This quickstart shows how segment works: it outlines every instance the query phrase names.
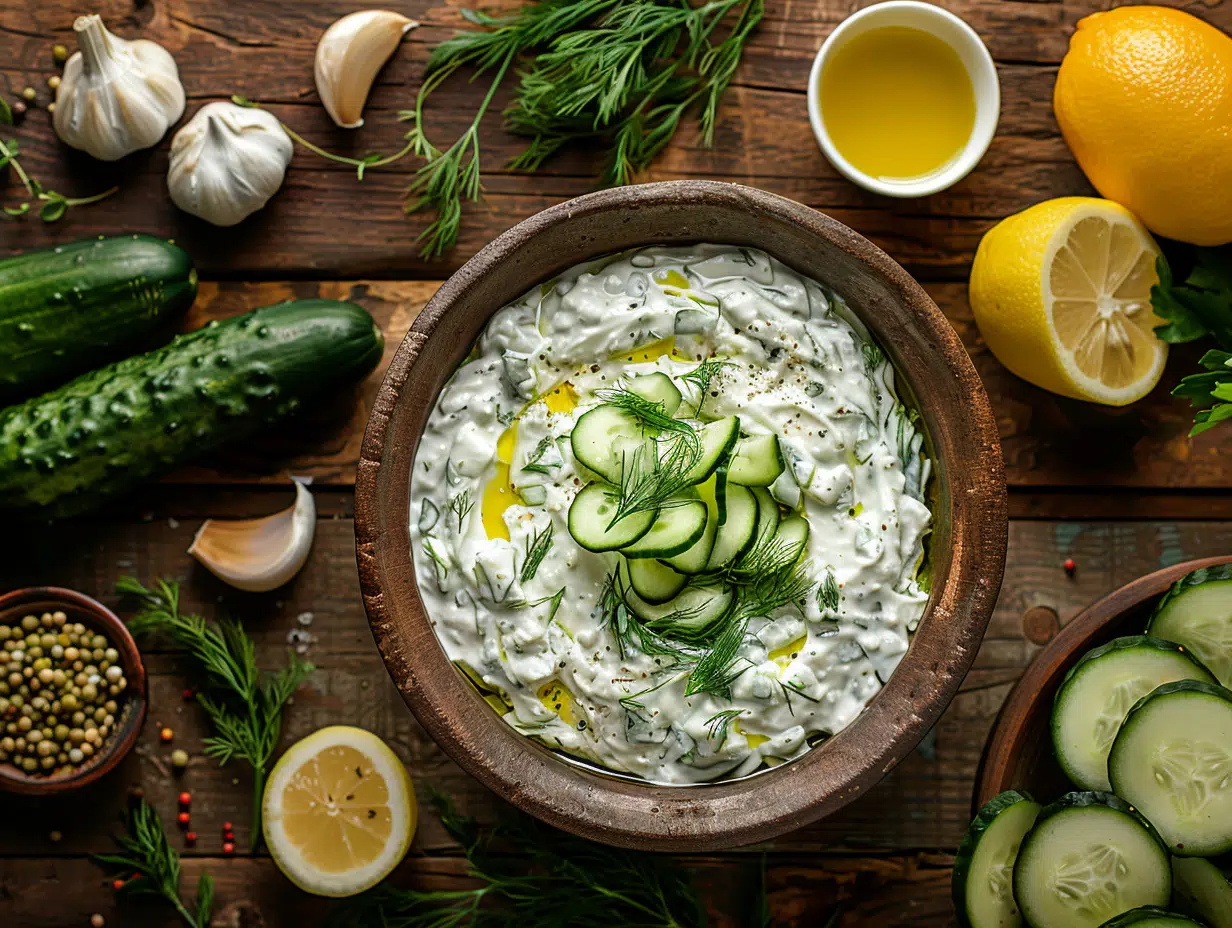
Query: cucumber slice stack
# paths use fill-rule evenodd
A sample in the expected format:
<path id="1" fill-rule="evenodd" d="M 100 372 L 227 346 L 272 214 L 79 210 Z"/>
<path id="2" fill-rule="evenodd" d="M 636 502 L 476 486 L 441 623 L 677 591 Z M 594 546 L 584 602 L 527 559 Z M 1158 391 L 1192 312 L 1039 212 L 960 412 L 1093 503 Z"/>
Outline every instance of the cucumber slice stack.
<path id="1" fill-rule="evenodd" d="M 977 815 L 956 859 L 952 888 L 960 922 L 967 928 L 1145 928 L 1232 928 L 1232 881 L 1225 870 L 1231 863 L 1232 829 L 1232 655 L 1232 566 L 1200 569 L 1179 580 L 1157 606 L 1144 634 L 1119 638 L 1090 651 L 1073 666 L 1057 691 L 1051 719 L 1051 736 L 1058 763 L 1072 782 L 1091 791 L 1070 793 L 1043 809 L 1031 824 L 1032 803 L 1014 791 L 997 797 Z M 1007 864 L 1013 867 L 1013 894 L 1007 897 L 998 876 Z"/>
<path id="2" fill-rule="evenodd" d="M 783 457 L 776 434 L 741 437 L 739 417 L 730 416 L 707 422 L 682 418 L 682 392 L 668 375 L 659 372 L 633 377 L 623 387 L 600 395 L 605 401 L 579 416 L 569 440 L 575 459 L 594 476 L 574 498 L 567 521 L 572 538 L 587 551 L 620 553 L 619 584 L 630 612 L 655 634 L 687 643 L 706 636 L 734 607 L 739 589 L 796 564 L 807 549 L 809 523 L 799 515 L 785 515 L 768 489 L 784 472 Z"/>

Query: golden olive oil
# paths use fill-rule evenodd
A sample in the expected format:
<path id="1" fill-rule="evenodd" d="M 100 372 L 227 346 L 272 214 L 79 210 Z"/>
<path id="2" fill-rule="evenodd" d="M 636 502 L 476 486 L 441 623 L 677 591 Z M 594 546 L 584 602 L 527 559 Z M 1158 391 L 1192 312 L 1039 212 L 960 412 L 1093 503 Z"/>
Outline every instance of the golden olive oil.
<path id="1" fill-rule="evenodd" d="M 887 182 L 919 179 L 936 173 L 948 166 L 962 152 L 974 129 L 976 109 L 973 83 L 957 52 L 943 40 L 923 30 L 898 26 L 872 29 L 847 40 L 829 58 L 820 78 L 819 99 L 823 122 L 835 147 L 855 169 Z"/>

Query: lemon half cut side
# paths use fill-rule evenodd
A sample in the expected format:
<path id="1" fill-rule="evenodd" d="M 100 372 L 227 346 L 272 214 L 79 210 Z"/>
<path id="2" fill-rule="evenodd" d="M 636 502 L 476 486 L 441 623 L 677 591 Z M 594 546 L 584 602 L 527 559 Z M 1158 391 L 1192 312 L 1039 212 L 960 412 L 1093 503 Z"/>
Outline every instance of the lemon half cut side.
<path id="1" fill-rule="evenodd" d="M 1165 322 L 1153 313 L 1149 290 L 1158 280 L 1155 262 L 1161 252 L 1147 230 L 1128 210 L 1110 201 L 1081 196 L 1045 201 L 997 224 L 981 241 L 971 273 L 970 302 L 985 343 L 1009 370 L 1031 383 L 1064 396 L 1114 406 L 1127 405 L 1145 396 L 1160 381 L 1168 349 L 1152 330 Z"/>
<path id="2" fill-rule="evenodd" d="M 275 862 L 284 875 L 304 891 L 325 896 L 349 896 L 374 886 L 393 870 L 409 850 L 417 819 L 416 801 L 409 776 L 400 760 L 380 738 L 362 729 L 334 725 L 320 730 L 293 745 L 276 764 L 265 787 L 263 806 L 264 838 Z"/>

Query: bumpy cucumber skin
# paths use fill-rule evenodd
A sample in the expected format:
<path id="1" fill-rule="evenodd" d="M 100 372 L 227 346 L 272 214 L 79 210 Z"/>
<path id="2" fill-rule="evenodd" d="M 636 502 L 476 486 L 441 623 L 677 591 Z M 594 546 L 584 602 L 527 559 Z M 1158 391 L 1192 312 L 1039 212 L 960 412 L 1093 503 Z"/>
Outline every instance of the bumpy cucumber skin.
<path id="1" fill-rule="evenodd" d="M 1152 615 L 1151 623 L 1166 610 L 1172 600 L 1180 596 L 1191 588 L 1209 582 L 1225 582 L 1232 581 L 1232 564 L 1225 564 L 1211 567 L 1201 568 L 1186 575 L 1174 583 L 1159 601 Z"/>
<path id="2" fill-rule="evenodd" d="M 958 848 L 952 873 L 952 896 L 957 920 L 961 928 L 973 928 L 967 916 L 966 888 L 977 845 L 984 834 L 1002 812 L 1022 802 L 1035 802 L 1027 793 L 1009 790 L 996 796 L 981 809 L 973 821 Z"/>
<path id="3" fill-rule="evenodd" d="M 222 444 L 251 434 L 293 412 L 317 395 L 361 379 L 377 365 L 383 352 L 383 336 L 369 314 L 357 305 L 313 298 L 264 308 L 177 337 L 167 346 L 85 374 L 58 389 L 0 412 L 0 511 L 22 519 L 55 519 L 82 513 Z"/>
<path id="4" fill-rule="evenodd" d="M 198 276 L 186 251 L 151 235 L 133 235 L 107 239 L 92 239 L 0 260 L 0 403 L 14 401 L 55 385 L 130 350 L 183 314 L 195 300 Z"/>
<path id="5" fill-rule="evenodd" d="M 1158 919 L 1166 919 L 1175 924 L 1182 925 L 1191 925 L 1203 928 L 1202 923 L 1181 915 L 1156 906 L 1143 906 L 1120 915 L 1105 923 L 1101 928 L 1124 928 L 1145 923 Z"/>

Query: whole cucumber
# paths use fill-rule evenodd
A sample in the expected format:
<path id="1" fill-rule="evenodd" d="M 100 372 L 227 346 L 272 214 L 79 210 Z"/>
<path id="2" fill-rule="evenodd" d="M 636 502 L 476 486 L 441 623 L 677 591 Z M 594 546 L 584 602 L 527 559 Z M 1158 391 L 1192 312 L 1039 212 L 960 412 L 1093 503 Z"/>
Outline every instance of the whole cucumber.
<path id="1" fill-rule="evenodd" d="M 383 353 L 383 336 L 368 312 L 354 304 L 322 299 L 307 299 L 259 309 L 175 338 L 168 346 L 92 371 L 53 391 L 0 412 L 0 509 L 20 518 L 59 518 L 81 513 L 226 442 L 248 436 L 325 393 L 360 380 L 376 366 Z"/>
<path id="2" fill-rule="evenodd" d="M 186 251 L 168 242 L 145 234 L 87 240 L 0 260 L 0 403 L 11 402 L 66 381 L 86 370 L 149 345 L 149 336 L 168 326 L 191 306 L 197 290 L 197 274 Z"/>

